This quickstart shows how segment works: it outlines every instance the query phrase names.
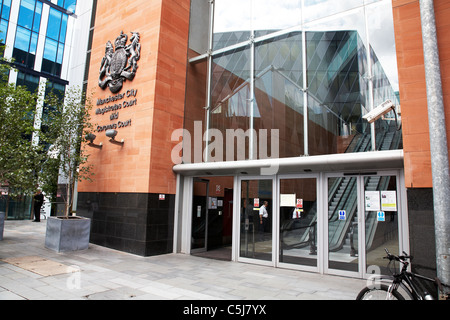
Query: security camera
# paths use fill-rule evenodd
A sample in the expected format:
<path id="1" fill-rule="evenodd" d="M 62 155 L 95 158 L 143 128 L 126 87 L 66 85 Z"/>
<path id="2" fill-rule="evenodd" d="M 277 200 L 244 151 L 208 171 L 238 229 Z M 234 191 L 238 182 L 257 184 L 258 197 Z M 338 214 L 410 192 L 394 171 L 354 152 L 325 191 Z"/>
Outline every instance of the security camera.
<path id="1" fill-rule="evenodd" d="M 117 131 L 113 129 L 110 129 L 106 131 L 106 136 L 110 138 L 110 140 L 109 141 L 114 144 L 121 145 L 125 144 L 123 139 L 120 141 L 116 141 L 115 138 L 118 132 Z"/>
<path id="2" fill-rule="evenodd" d="M 367 120 L 370 123 L 372 123 L 384 115 L 391 111 L 395 111 L 395 107 L 394 103 L 390 100 L 387 100 L 381 104 L 365 115 L 364 114 L 363 119 Z"/>
<path id="3" fill-rule="evenodd" d="M 96 139 L 96 135 L 92 134 L 93 133 L 88 133 L 85 137 L 86 140 L 89 141 L 88 146 L 100 149 L 102 148 L 102 143 L 98 144 L 100 145 L 94 144 L 94 140 Z"/>
<path id="4" fill-rule="evenodd" d="M 92 134 L 93 133 L 89 133 L 85 136 L 86 140 L 87 140 L 91 143 L 93 143 L 96 138 L 96 135 Z"/>
<path id="5" fill-rule="evenodd" d="M 106 132 L 106 136 L 112 139 L 116 139 L 115 138 L 117 134 L 117 131 L 113 129 L 108 130 Z"/>

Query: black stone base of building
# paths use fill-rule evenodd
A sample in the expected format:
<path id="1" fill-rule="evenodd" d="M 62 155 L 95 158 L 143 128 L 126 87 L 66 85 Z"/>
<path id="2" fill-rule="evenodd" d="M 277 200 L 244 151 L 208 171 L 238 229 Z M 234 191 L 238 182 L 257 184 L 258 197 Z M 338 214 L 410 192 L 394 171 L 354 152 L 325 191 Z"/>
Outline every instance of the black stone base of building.
<path id="1" fill-rule="evenodd" d="M 423 275 L 434 278 L 436 275 L 436 256 L 435 233 L 434 217 L 433 198 L 433 192 L 432 188 L 415 188 L 413 189 L 407 189 L 409 226 L 410 248 L 410 253 L 413 257 L 411 265 L 413 271 Z"/>
<path id="2" fill-rule="evenodd" d="M 149 256 L 169 253 L 173 252 L 173 236 L 175 195 L 166 194 L 164 200 L 159 200 L 159 194 L 121 193 L 78 193 L 77 215 L 90 218 L 92 222 L 90 242 L 102 246 L 142 256 Z"/>

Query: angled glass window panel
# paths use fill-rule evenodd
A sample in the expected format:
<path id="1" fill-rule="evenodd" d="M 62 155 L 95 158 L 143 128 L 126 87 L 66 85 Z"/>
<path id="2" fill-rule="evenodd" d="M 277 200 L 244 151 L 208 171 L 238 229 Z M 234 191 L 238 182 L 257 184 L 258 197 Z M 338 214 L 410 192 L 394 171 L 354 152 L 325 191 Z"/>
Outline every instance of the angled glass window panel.
<path id="1" fill-rule="evenodd" d="M 3 0 L 2 2 L 3 4 L 1 8 L 1 18 L 7 20 L 9 20 L 11 4 L 11 0 Z"/>
<path id="2" fill-rule="evenodd" d="M 369 151 L 366 146 L 370 146 L 370 131 L 367 124 L 363 122 L 362 117 L 365 101 L 367 86 L 361 86 L 361 72 L 359 59 L 364 58 L 363 52 L 365 48 L 357 32 L 352 30 L 342 31 L 311 31 L 306 33 L 307 45 L 308 87 L 308 129 L 309 155 L 330 154 L 348 152 L 360 152 Z"/>
<path id="3" fill-rule="evenodd" d="M 276 1 L 270 0 L 254 0 L 253 3 L 252 25 L 255 32 L 256 37 L 265 35 L 288 28 L 301 25 L 301 0 L 280 0 Z"/>
<path id="4" fill-rule="evenodd" d="M 271 72 L 277 73 L 287 78 L 302 89 L 303 85 L 302 54 L 302 32 L 293 32 L 267 40 L 261 43 L 257 43 L 255 53 L 255 77 L 258 78 L 258 75 L 268 69 L 269 67 Z"/>
<path id="5" fill-rule="evenodd" d="M 213 57 L 213 65 L 211 86 L 212 90 L 211 97 L 211 105 L 213 108 L 223 100 L 232 95 L 242 87 L 245 83 L 249 83 L 250 77 L 250 50 L 248 46 L 244 48 L 239 48 L 229 52 L 219 55 Z"/>
<path id="6" fill-rule="evenodd" d="M 183 148 L 183 152 L 179 156 L 183 158 L 184 163 L 203 162 L 201 150 L 205 150 L 204 145 L 205 141 L 201 141 L 201 145 L 196 147 L 192 140 L 194 134 L 196 122 L 202 124 L 202 130 L 206 130 L 206 122 L 205 113 L 207 81 L 208 65 L 206 58 L 196 63 L 188 63 L 187 69 L 186 88 L 185 110 L 184 115 Z M 200 149 L 200 152 L 195 153 L 196 149 Z"/>
<path id="7" fill-rule="evenodd" d="M 252 0 L 219 0 L 214 2 L 215 4 L 214 31 L 214 43 L 213 48 L 216 49 L 222 48 L 248 40 L 251 33 L 252 23 L 252 18 L 251 14 L 252 8 Z M 223 37 L 223 33 L 224 33 L 231 37 Z"/>
<path id="8" fill-rule="evenodd" d="M 212 89 L 211 99 L 210 128 L 220 130 L 225 138 L 227 129 L 238 130 L 237 134 L 244 133 L 248 133 L 250 117 L 250 48 L 248 47 L 234 50 L 228 53 L 213 57 L 213 67 L 211 87 Z M 229 160 L 243 160 L 249 158 L 248 149 L 248 136 L 243 140 L 236 139 L 237 144 L 233 150 L 229 149 L 229 153 L 224 150 L 224 157 Z"/>
<path id="9" fill-rule="evenodd" d="M 399 105 L 398 92 L 398 78 L 393 21 L 392 4 L 390 1 L 378 1 L 366 6 L 367 17 L 368 37 L 370 44 L 370 54 L 367 60 L 371 65 L 373 90 L 373 108 L 389 99 L 397 105 Z M 402 132 L 396 128 L 400 125 L 400 119 L 396 122 L 394 112 L 391 112 L 375 122 L 375 138 L 377 150 L 393 150 L 402 148 Z M 367 112 L 370 106 L 368 105 Z"/>
<path id="10" fill-rule="evenodd" d="M 31 39 L 29 51 L 30 53 L 35 55 L 36 53 L 37 46 L 38 40 L 38 34 L 34 33 L 31 34 Z"/>
<path id="11" fill-rule="evenodd" d="M 36 0 L 21 0 L 21 5 L 19 11 L 18 23 L 19 25 L 28 29 L 32 29 L 32 25 L 33 21 L 34 13 L 36 2 Z"/>
<path id="12" fill-rule="evenodd" d="M 30 43 L 31 32 L 28 30 L 19 26 L 18 25 L 16 33 L 16 37 L 14 47 L 26 52 L 28 52 Z"/>
<path id="13" fill-rule="evenodd" d="M 360 8 L 364 4 L 364 0 L 347 0 L 343 1 L 329 0 L 305 0 L 304 2 L 303 23 L 309 23 L 309 22 L 328 17 L 348 11 L 356 8 Z"/>
<path id="14" fill-rule="evenodd" d="M 366 44 L 366 25 L 364 8 L 360 7 L 350 10 L 341 12 L 340 14 L 333 15 L 325 18 L 304 23 L 304 29 L 308 31 L 356 31 L 358 34 L 360 39 Z M 329 4 L 331 7 L 334 4 L 346 3 L 348 1 L 333 1 L 333 4 Z"/>
<path id="15" fill-rule="evenodd" d="M 394 91 L 398 91 L 398 82 L 397 61 L 395 45 L 395 35 L 394 30 L 392 5 L 391 1 L 380 1 L 366 7 L 366 11 L 371 13 L 367 14 L 368 34 L 370 45 L 376 56 L 381 69 L 382 69 L 389 80 Z"/>
<path id="16" fill-rule="evenodd" d="M 57 49 L 58 43 L 55 41 L 48 38 L 47 38 L 45 43 L 44 54 L 44 59 L 46 59 L 55 62 L 56 60 L 57 53 Z"/>
<path id="17" fill-rule="evenodd" d="M 210 111 L 210 129 L 218 130 L 224 139 L 223 150 L 216 150 L 221 144 L 213 145 L 216 149 L 214 155 L 210 149 L 211 156 L 215 157 L 215 161 L 233 161 L 249 159 L 249 138 L 248 134 L 250 114 L 249 102 L 250 92 L 250 85 L 247 82 L 231 95 L 224 99 Z M 222 158 L 218 158 L 218 151 L 222 151 Z M 207 160 L 211 161 L 214 160 L 210 158 Z"/>
<path id="18" fill-rule="evenodd" d="M 47 33 L 47 37 L 52 39 L 55 40 L 59 40 L 60 29 L 61 23 L 62 13 L 53 8 L 50 8 L 49 18 L 48 22 Z"/>
<path id="19" fill-rule="evenodd" d="M 77 1 L 75 0 L 65 0 L 64 7 L 66 9 L 69 11 L 74 13 L 76 9 L 76 5 Z"/>
<path id="20" fill-rule="evenodd" d="M 59 42 L 64 43 L 65 43 L 66 36 L 67 30 L 68 15 L 64 14 L 62 16 L 61 24 L 61 28 L 59 38 Z"/>
<path id="21" fill-rule="evenodd" d="M 64 52 L 64 44 L 59 43 L 58 45 L 58 49 L 56 61 L 57 63 L 62 64 Z"/>
<path id="22" fill-rule="evenodd" d="M 6 38 L 8 27 L 8 23 L 7 21 L 2 19 L 0 23 L 0 43 L 4 43 L 6 42 Z"/>
<path id="23" fill-rule="evenodd" d="M 36 4 L 36 8 L 34 17 L 33 26 L 33 31 L 38 33 L 40 28 L 41 17 L 42 13 L 42 3 L 38 1 Z"/>
<path id="24" fill-rule="evenodd" d="M 279 157 L 295 157 L 304 154 L 304 142 L 303 91 L 302 48 L 302 32 L 294 32 L 256 44 L 255 55 L 255 95 L 254 128 L 259 133 L 258 138 L 260 145 L 259 158 L 273 157 L 274 153 L 278 153 Z M 272 133 L 274 128 L 279 131 L 279 140 L 272 141 L 271 135 L 263 136 L 266 132 Z"/>

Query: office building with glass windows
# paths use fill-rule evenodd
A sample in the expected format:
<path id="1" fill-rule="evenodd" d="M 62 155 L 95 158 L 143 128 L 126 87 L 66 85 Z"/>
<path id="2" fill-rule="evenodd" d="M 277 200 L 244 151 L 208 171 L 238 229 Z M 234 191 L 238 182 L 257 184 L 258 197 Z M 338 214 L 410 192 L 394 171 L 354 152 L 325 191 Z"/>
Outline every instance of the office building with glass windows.
<path id="1" fill-rule="evenodd" d="M 51 89 L 63 93 L 68 86 L 77 86 L 83 88 L 85 80 L 86 60 L 92 12 L 92 1 L 60 0 L 45 1 L 41 0 L 2 0 L 0 4 L 1 15 L 0 32 L 1 43 L 5 45 L 4 58 L 12 59 L 15 70 L 9 73 L 9 83 L 26 86 L 32 93 L 40 90 L 39 95 L 44 97 Z M 31 203 L 31 198 L 26 197 L 21 200 L 15 200 L 4 197 L 0 202 L 0 211 L 6 211 L 8 219 L 29 219 L 32 214 Z M 46 111 L 46 105 L 36 105 L 38 113 L 42 116 Z M 46 215 L 50 215 L 50 204 L 45 207 Z"/>
<path id="2" fill-rule="evenodd" d="M 93 120 L 97 137 L 90 145 L 89 163 L 94 166 L 94 181 L 78 183 L 77 214 L 91 218 L 91 243 L 145 256 L 172 253 L 216 256 L 233 261 L 364 278 L 375 270 L 385 273 L 382 257 L 386 246 L 392 252 L 410 251 L 416 258 L 415 268 L 435 269 L 434 240 L 431 170 L 427 126 L 422 123 L 427 116 L 418 0 L 351 0 L 345 1 L 273 0 L 148 0 L 120 1 L 93 1 L 93 20 L 88 50 L 86 91 L 94 96 Z M 64 59 L 68 44 L 55 30 L 38 39 L 37 54 L 32 49 L 35 25 L 24 25 L 31 40 L 15 50 L 25 64 L 35 59 L 41 73 L 65 73 Z M 445 27 L 445 17 L 450 15 L 448 7 L 443 0 L 435 2 L 438 30 Z M 387 104 L 389 112 L 373 122 L 367 117 L 371 111 Z M 87 53 L 81 47 L 72 54 L 81 63 Z M 66 20 L 46 15 L 64 27 Z M 66 12 L 68 25 L 77 18 Z M 447 36 L 439 34 L 444 45 L 450 41 Z M 47 1 L 40 1 L 46 9 Z"/>

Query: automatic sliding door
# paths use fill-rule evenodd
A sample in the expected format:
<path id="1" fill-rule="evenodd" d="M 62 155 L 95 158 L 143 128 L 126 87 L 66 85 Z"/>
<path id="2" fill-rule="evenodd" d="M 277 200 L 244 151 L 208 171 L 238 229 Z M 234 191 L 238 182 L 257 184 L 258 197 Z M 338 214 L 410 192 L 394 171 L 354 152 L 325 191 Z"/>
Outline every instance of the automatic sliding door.
<path id="1" fill-rule="evenodd" d="M 208 202 L 209 180 L 202 179 L 198 178 L 194 178 L 193 190 L 192 211 L 192 219 L 191 252 L 197 252 L 206 251 L 207 247 L 208 215 Z"/>
<path id="2" fill-rule="evenodd" d="M 335 273 L 354 273 L 364 276 L 374 272 L 388 275 L 383 259 L 385 255 L 384 248 L 388 248 L 390 252 L 397 254 L 400 250 L 399 227 L 399 214 L 401 207 L 398 202 L 398 176 L 394 174 L 382 174 L 347 176 L 331 176 L 327 178 L 328 190 L 328 247 L 327 266 L 329 270 L 333 269 Z"/>
<path id="3" fill-rule="evenodd" d="M 395 254 L 400 253 L 399 246 L 399 206 L 397 202 L 397 176 L 363 176 L 364 183 L 365 213 L 365 249 L 366 273 L 370 274 L 375 271 L 386 275 L 390 274 L 386 267 L 386 261 L 382 258 L 386 255 L 384 249 L 387 248 L 390 252 Z"/>
<path id="4" fill-rule="evenodd" d="M 280 243 L 279 262 L 283 263 L 313 267 L 317 267 L 317 215 L 318 211 L 317 194 L 317 178 L 301 178 L 293 179 L 280 179 L 280 216 L 279 231 Z"/>
<path id="5" fill-rule="evenodd" d="M 239 256 L 243 258 L 249 258 L 267 261 L 272 261 L 272 232 L 273 210 L 274 210 L 272 192 L 273 194 L 273 179 L 265 180 L 241 180 L 241 209 L 240 232 L 240 245 Z"/>
<path id="6" fill-rule="evenodd" d="M 358 272 L 359 268 L 358 223 L 358 184 L 357 177 L 351 177 L 346 176 L 342 177 L 328 177 L 328 268 L 337 270 Z"/>

